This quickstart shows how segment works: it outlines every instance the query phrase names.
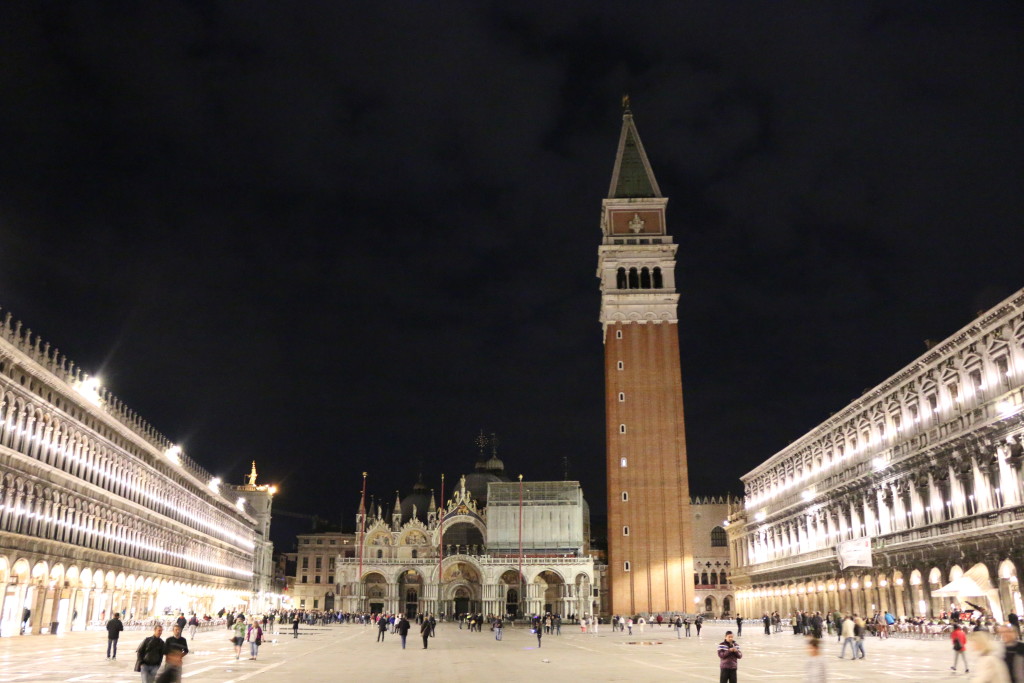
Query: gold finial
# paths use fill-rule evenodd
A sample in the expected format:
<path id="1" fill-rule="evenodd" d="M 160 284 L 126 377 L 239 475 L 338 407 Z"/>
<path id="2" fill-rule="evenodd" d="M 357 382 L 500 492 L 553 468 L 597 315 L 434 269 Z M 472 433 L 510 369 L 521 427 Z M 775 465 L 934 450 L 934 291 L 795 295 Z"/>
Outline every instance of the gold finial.
<path id="1" fill-rule="evenodd" d="M 628 94 L 624 94 L 622 98 L 622 108 L 624 114 L 631 113 L 630 104 L 630 98 Z"/>
<path id="2" fill-rule="evenodd" d="M 367 472 L 362 472 L 362 477 L 363 475 L 364 479 L 367 477 Z"/>
<path id="3" fill-rule="evenodd" d="M 256 486 L 257 474 L 256 466 L 254 459 L 252 462 L 250 475 L 249 473 L 248 477 L 249 481 L 249 485 Z"/>
<path id="4" fill-rule="evenodd" d="M 518 475 L 519 480 L 521 483 L 523 479 L 523 475 L 521 473 L 520 475 Z"/>

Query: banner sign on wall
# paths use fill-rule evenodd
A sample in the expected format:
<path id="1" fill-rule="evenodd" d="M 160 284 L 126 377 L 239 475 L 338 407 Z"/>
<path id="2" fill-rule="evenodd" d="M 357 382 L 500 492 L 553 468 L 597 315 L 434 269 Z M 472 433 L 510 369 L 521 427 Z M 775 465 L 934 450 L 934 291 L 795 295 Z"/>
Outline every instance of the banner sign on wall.
<path id="1" fill-rule="evenodd" d="M 866 537 L 845 541 L 837 545 L 836 549 L 837 557 L 841 571 L 849 567 L 873 567 L 871 552 L 871 539 Z"/>

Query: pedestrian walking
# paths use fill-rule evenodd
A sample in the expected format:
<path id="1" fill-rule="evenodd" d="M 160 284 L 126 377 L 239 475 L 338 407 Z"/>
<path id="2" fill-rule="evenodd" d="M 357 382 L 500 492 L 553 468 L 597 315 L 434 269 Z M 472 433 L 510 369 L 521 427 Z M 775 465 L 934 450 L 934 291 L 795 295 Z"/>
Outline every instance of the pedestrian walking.
<path id="1" fill-rule="evenodd" d="M 502 640 L 503 627 L 503 623 L 501 618 L 497 618 L 494 623 L 495 638 L 498 642 Z"/>
<path id="2" fill-rule="evenodd" d="M 736 618 L 737 630 L 736 636 L 741 638 L 742 634 L 742 616 L 738 615 Z"/>
<path id="3" fill-rule="evenodd" d="M 808 653 L 808 659 L 805 668 L 805 672 L 804 683 L 827 683 L 827 672 L 825 660 L 820 651 L 820 640 L 814 637 L 807 639 Z"/>
<path id="4" fill-rule="evenodd" d="M 153 634 L 144 639 L 137 649 L 137 658 L 135 670 L 141 673 L 141 683 L 154 683 L 164 656 L 164 642 L 162 638 L 163 627 L 159 624 L 154 627 Z"/>
<path id="5" fill-rule="evenodd" d="M 194 640 L 195 639 L 197 630 L 199 625 L 199 621 L 196 614 L 194 612 L 188 621 L 189 637 Z"/>
<path id="6" fill-rule="evenodd" d="M 396 633 L 400 636 L 402 649 L 406 649 L 406 642 L 408 633 L 410 629 L 410 624 L 403 614 L 399 620 L 396 627 Z"/>
<path id="7" fill-rule="evenodd" d="M 188 655 L 189 650 L 186 638 L 182 636 L 182 630 L 180 626 L 176 624 L 172 628 L 172 636 L 165 639 L 165 652 L 172 646 L 182 650 L 182 656 Z"/>
<path id="8" fill-rule="evenodd" d="M 247 629 L 245 621 L 243 617 L 236 618 L 232 625 L 233 636 L 232 640 L 235 650 L 237 661 L 240 657 L 241 650 L 247 633 Z"/>
<path id="9" fill-rule="evenodd" d="M 633 634 L 633 626 L 634 622 L 631 616 L 630 618 L 628 618 L 626 623 L 628 630 L 628 635 L 632 636 Z"/>
<path id="10" fill-rule="evenodd" d="M 677 615 L 673 623 L 677 635 L 677 639 L 681 639 L 682 623 L 682 619 Z"/>
<path id="11" fill-rule="evenodd" d="M 958 661 L 963 660 L 965 673 L 969 671 L 969 665 L 966 658 L 966 635 L 959 623 L 955 623 L 951 635 L 951 642 L 954 653 L 954 662 L 950 669 L 955 672 Z"/>
<path id="12" fill-rule="evenodd" d="M 1002 626 L 996 629 L 1003 642 L 1005 652 L 1004 659 L 1008 669 L 1012 683 L 1024 683 L 1024 643 L 1019 641 L 1019 635 L 1017 630 L 1012 623 L 1008 626 Z"/>
<path id="13" fill-rule="evenodd" d="M 425 620 L 422 625 L 420 629 L 423 643 L 423 649 L 428 649 L 428 638 L 432 636 L 431 620 Z"/>
<path id="14" fill-rule="evenodd" d="M 183 658 L 186 653 L 176 644 L 169 644 L 165 649 L 165 666 L 156 679 L 155 683 L 179 683 L 182 679 L 182 666 Z"/>
<path id="15" fill-rule="evenodd" d="M 694 625 L 696 629 L 697 637 L 700 637 L 702 625 L 703 625 L 703 616 L 698 615 L 694 621 Z"/>
<path id="16" fill-rule="evenodd" d="M 742 657 L 742 653 L 731 631 L 725 632 L 725 638 L 718 646 L 717 654 L 720 660 L 720 683 L 737 683 L 738 661 Z"/>
<path id="17" fill-rule="evenodd" d="M 106 629 L 108 634 L 107 653 L 107 659 L 116 659 L 117 651 L 117 646 L 120 634 L 124 629 L 119 613 L 115 613 L 114 617 L 106 623 Z"/>
<path id="18" fill-rule="evenodd" d="M 382 615 L 377 622 L 378 631 L 377 642 L 383 642 L 388 629 L 388 619 Z"/>
<path id="19" fill-rule="evenodd" d="M 852 656 L 853 660 L 857 658 L 857 648 L 855 634 L 855 625 L 853 620 L 849 615 L 841 622 L 840 635 L 842 642 L 842 647 L 840 659 L 844 659 L 847 646 L 850 646 Z"/>
<path id="20" fill-rule="evenodd" d="M 250 644 L 250 660 L 254 661 L 257 659 L 259 647 L 262 643 L 263 632 L 262 628 L 257 620 L 253 618 L 246 634 L 246 639 Z"/>
<path id="21" fill-rule="evenodd" d="M 539 623 L 535 623 L 534 633 L 535 633 L 537 638 L 538 644 L 538 648 L 542 647 L 541 646 L 541 642 L 543 633 L 543 629 L 541 627 Z"/>
<path id="22" fill-rule="evenodd" d="M 640 616 L 637 622 L 639 627 L 640 635 L 643 635 L 645 630 L 646 621 L 644 617 Z"/>
<path id="23" fill-rule="evenodd" d="M 686 637 L 691 637 L 691 623 L 688 617 L 683 619 L 682 624 Z"/>
<path id="24" fill-rule="evenodd" d="M 976 656 L 974 664 L 975 668 L 975 675 L 971 678 L 972 683 L 1011 683 L 1011 679 L 1005 662 L 996 648 L 990 634 L 984 631 L 974 631 L 967 636 L 969 648 Z"/>
<path id="25" fill-rule="evenodd" d="M 293 638 L 297 639 L 298 635 L 300 620 L 297 612 L 293 617 L 292 624 Z"/>
<path id="26" fill-rule="evenodd" d="M 765 635 L 771 635 L 771 619 L 768 613 L 763 613 L 762 621 Z"/>

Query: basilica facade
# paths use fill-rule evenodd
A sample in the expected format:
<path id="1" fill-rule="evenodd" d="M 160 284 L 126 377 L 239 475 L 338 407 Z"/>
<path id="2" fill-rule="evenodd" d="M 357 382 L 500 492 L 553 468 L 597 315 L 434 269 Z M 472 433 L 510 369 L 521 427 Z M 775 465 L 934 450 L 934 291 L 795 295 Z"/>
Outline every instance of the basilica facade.
<path id="1" fill-rule="evenodd" d="M 730 515 L 727 528 L 740 612 L 756 616 L 766 611 L 839 609 L 863 614 L 886 609 L 896 616 L 930 616 L 971 602 L 999 618 L 1023 611 L 1018 575 L 1024 558 L 1024 289 L 1004 300 L 864 394 L 742 478 L 746 495 L 743 508 Z"/>
<path id="2" fill-rule="evenodd" d="M 462 476 L 438 506 L 432 491 L 420 482 L 406 498 L 397 497 L 391 510 L 359 508 L 355 552 L 339 552 L 332 558 L 336 577 L 337 609 L 353 612 L 453 615 L 467 612 L 495 615 L 555 614 L 585 616 L 599 613 L 600 607 L 594 595 L 595 567 L 589 552 L 589 512 L 578 481 L 508 481 L 501 461 L 494 455 L 480 460 L 472 473 Z"/>

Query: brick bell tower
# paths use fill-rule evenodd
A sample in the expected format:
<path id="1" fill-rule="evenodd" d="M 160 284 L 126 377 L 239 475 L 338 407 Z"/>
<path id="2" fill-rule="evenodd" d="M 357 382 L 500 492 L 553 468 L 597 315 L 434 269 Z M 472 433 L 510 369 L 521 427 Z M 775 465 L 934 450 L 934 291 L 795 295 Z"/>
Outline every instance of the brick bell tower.
<path id="1" fill-rule="evenodd" d="M 605 352 L 608 513 L 608 568 L 612 613 L 630 615 L 639 613 L 694 612 L 692 538 L 677 315 L 678 294 L 674 284 L 676 245 L 666 230 L 665 215 L 668 199 L 662 195 L 641 142 L 626 98 L 621 132 L 608 197 L 603 200 L 598 270 L 602 292 L 601 315 Z"/>

